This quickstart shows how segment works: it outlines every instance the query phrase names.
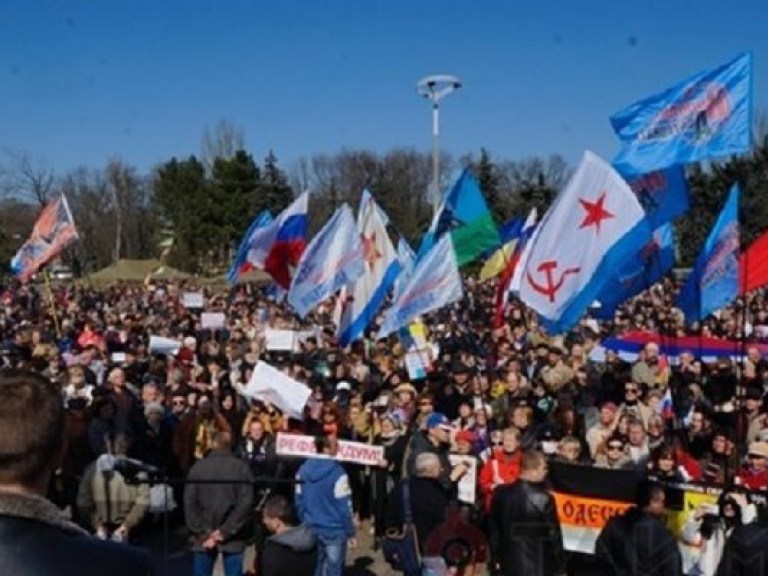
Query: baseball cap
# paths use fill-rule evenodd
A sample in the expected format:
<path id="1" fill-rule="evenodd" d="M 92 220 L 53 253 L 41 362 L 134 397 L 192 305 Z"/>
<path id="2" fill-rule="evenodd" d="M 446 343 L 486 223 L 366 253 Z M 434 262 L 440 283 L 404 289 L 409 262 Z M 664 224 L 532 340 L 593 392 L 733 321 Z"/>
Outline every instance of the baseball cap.
<path id="1" fill-rule="evenodd" d="M 446 429 L 451 429 L 451 424 L 448 418 L 444 414 L 435 412 L 430 415 L 427 419 L 426 424 L 427 429 L 439 427 Z"/>

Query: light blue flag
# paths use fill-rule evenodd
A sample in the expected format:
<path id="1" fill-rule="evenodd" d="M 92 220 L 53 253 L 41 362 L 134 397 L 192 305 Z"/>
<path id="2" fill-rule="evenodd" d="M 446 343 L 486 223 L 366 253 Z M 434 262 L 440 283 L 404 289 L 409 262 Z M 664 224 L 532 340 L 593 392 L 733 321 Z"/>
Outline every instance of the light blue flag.
<path id="1" fill-rule="evenodd" d="M 451 236 L 446 233 L 416 265 L 399 298 L 393 302 L 376 337 L 383 338 L 409 323 L 418 316 L 448 305 L 461 299 L 463 295 L 462 283 Z"/>
<path id="2" fill-rule="evenodd" d="M 337 326 L 339 345 L 342 349 L 364 334 L 365 330 L 371 323 L 385 299 L 400 271 L 400 264 L 397 258 L 397 253 L 389 237 L 386 226 L 389 219 L 366 189 L 361 198 L 357 226 L 363 242 L 365 265 L 365 273 L 343 291 L 339 301 Z"/>
<path id="3" fill-rule="evenodd" d="M 612 116 L 610 120 L 614 130 L 622 142 L 622 148 L 612 162 L 623 175 L 639 175 L 670 166 L 747 152 L 751 146 L 752 60 L 750 53 L 744 53 L 725 65 L 696 74 L 661 92 L 635 103 Z"/>
<path id="4" fill-rule="evenodd" d="M 639 176 L 625 178 L 645 210 L 647 220 L 652 229 L 658 228 L 688 211 L 690 207 L 688 187 L 683 166 L 677 165 L 665 169 L 652 172 Z"/>
<path id="5" fill-rule="evenodd" d="M 349 206 L 345 204 L 338 208 L 331 218 L 312 240 L 303 253 L 295 271 L 287 299 L 301 317 L 306 316 L 309 311 L 320 302 L 334 293 L 344 285 L 356 281 L 365 271 L 365 263 L 363 249 L 352 212 Z"/>
<path id="6" fill-rule="evenodd" d="M 248 261 L 247 257 L 250 249 L 255 231 L 266 226 L 272 222 L 273 218 L 271 214 L 268 210 L 263 210 L 250 224 L 239 246 L 234 260 L 230 268 L 227 273 L 227 280 L 230 284 L 234 284 L 240 275 L 250 270 L 252 266 Z"/>
<path id="7" fill-rule="evenodd" d="M 393 293 L 393 298 L 396 299 L 401 294 L 402 289 L 413 270 L 416 259 L 416 255 L 404 237 L 400 237 L 397 244 L 397 257 L 401 267 L 401 271 L 394 284 Z"/>
<path id="8" fill-rule="evenodd" d="M 678 307 L 684 312 L 687 324 L 699 321 L 716 311 L 728 305 L 739 295 L 739 253 L 740 239 L 738 219 L 739 187 L 735 184 L 731 189 L 729 197 L 712 230 L 678 298 Z"/>
<path id="9" fill-rule="evenodd" d="M 675 265 L 675 249 L 672 223 L 666 223 L 655 230 L 650 241 L 645 244 L 634 257 L 629 258 L 618 269 L 616 274 L 607 281 L 596 299 L 601 306 L 592 313 L 597 317 L 603 319 L 612 319 L 615 311 L 621 304 L 659 281 Z"/>

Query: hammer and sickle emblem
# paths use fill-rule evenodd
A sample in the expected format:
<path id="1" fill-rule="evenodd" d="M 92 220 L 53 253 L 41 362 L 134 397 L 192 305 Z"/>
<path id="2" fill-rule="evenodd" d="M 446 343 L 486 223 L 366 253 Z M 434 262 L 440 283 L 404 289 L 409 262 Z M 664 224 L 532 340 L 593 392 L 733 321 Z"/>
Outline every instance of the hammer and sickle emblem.
<path id="1" fill-rule="evenodd" d="M 554 303 L 556 295 L 563 286 L 566 276 L 570 274 L 576 274 L 580 271 L 580 267 L 566 268 L 560 275 L 558 279 L 555 279 L 555 271 L 559 264 L 553 260 L 541 262 L 537 268 L 537 272 L 545 274 L 546 284 L 539 284 L 531 275 L 529 271 L 526 271 L 528 281 L 535 291 L 548 297 L 550 303 Z"/>

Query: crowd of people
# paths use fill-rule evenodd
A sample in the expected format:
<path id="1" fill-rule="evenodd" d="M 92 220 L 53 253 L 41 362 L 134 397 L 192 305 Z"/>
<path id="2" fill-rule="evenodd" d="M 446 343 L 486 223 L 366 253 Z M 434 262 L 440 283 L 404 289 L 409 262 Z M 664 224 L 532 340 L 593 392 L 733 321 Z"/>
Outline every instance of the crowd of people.
<path id="1" fill-rule="evenodd" d="M 557 541 L 559 529 L 551 497 L 541 488 L 548 462 L 639 471 L 658 482 L 701 483 L 724 489 L 722 525 L 709 520 L 712 510 L 697 509 L 686 526 L 685 538 L 705 545 L 695 569 L 713 575 L 734 523 L 750 524 L 760 515 L 742 493 L 768 489 L 768 362 L 755 345 L 768 321 L 768 298 L 759 293 L 690 328 L 672 306 L 677 285 L 668 279 L 621 308 L 609 322 L 586 318 L 567 335 L 550 336 L 520 302 L 510 301 L 503 326 L 494 328 L 495 286 L 467 280 L 464 300 L 418 321 L 427 345 L 426 377 L 408 377 L 405 338 L 374 339 L 375 327 L 345 350 L 336 345 L 332 300 L 300 322 L 285 302 L 254 285 L 206 291 L 204 310 L 183 306 L 183 293 L 201 290 L 192 284 L 115 285 L 105 290 L 65 283 L 49 293 L 34 284 L 8 287 L 2 295 L 0 359 L 4 368 L 33 370 L 59 388 L 64 406 L 66 449 L 49 485 L 49 498 L 82 527 L 104 540 L 141 543 L 143 531 L 176 504 L 191 538 L 195 575 L 211 574 L 215 558 L 222 553 L 226 574 L 241 574 L 245 547 L 256 546 L 256 563 L 245 568 L 263 575 L 308 574 L 321 564 L 330 576 L 342 573 L 347 550 L 361 530 L 368 530 L 375 549 L 404 521 L 406 504 L 412 509 L 419 548 L 429 556 L 430 541 L 456 510 L 461 522 L 489 538 L 488 566 L 502 574 L 525 573 L 534 554 L 508 546 L 513 519 L 537 516 L 552 527 L 547 537 Z M 705 362 L 692 350 L 668 359 L 652 341 L 631 362 L 608 350 L 598 362 L 593 353 L 603 339 L 632 330 L 647 330 L 671 339 L 691 333 L 743 341 L 744 358 Z M 290 417 L 272 402 L 250 398 L 245 389 L 259 360 L 267 362 L 313 390 L 300 419 Z M 384 458 L 375 467 L 334 461 L 338 439 L 383 446 Z M 281 432 L 314 436 L 323 459 L 302 460 L 277 454 L 275 436 Z M 295 351 L 269 350 L 264 337 L 267 329 L 293 330 L 304 335 Z M 614 525 L 597 545 L 610 558 L 629 536 Z M 457 484 L 474 468 L 477 477 L 475 502 L 458 499 Z M 178 349 L 160 354 L 150 348 L 150 335 L 178 340 Z M 555 547 L 542 574 L 563 574 L 565 558 Z M 201 312 L 222 312 L 226 320 L 222 329 L 203 328 Z M 647 490 L 637 509 L 654 508 L 661 496 Z M 471 561 L 466 556 L 443 559 L 459 574 Z M 452 464 L 451 454 L 471 458 L 476 465 Z M 409 484 L 409 502 L 403 502 L 403 483 Z"/>

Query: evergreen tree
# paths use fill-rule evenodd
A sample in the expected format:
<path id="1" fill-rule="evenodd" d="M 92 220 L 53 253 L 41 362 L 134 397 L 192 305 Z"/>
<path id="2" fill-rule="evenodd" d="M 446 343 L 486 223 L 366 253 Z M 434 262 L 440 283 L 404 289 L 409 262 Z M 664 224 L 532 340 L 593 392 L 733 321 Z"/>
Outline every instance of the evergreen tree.
<path id="1" fill-rule="evenodd" d="M 271 149 L 264 161 L 263 175 L 261 182 L 261 195 L 258 212 L 264 209 L 269 209 L 275 216 L 290 204 L 294 197 L 294 191 L 288 183 L 288 179 L 286 175 L 278 166 L 276 157 Z"/>
<path id="2" fill-rule="evenodd" d="M 211 219 L 213 202 L 210 194 L 204 166 L 194 155 L 185 160 L 172 159 L 159 167 L 154 180 L 154 199 L 161 215 L 174 229 L 176 242 L 169 256 L 169 264 L 193 272 L 201 271 L 206 263 L 210 238 L 217 236 L 216 225 Z"/>
<path id="3" fill-rule="evenodd" d="M 501 189 L 502 176 L 496 164 L 492 161 L 490 153 L 485 148 L 481 148 L 479 160 L 472 167 L 477 178 L 489 208 L 498 225 L 499 224 L 506 222 L 510 216 L 510 207 L 508 203 L 504 201 Z"/>

